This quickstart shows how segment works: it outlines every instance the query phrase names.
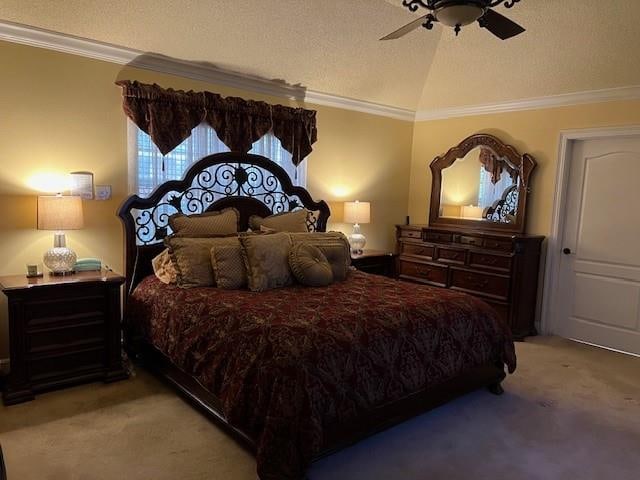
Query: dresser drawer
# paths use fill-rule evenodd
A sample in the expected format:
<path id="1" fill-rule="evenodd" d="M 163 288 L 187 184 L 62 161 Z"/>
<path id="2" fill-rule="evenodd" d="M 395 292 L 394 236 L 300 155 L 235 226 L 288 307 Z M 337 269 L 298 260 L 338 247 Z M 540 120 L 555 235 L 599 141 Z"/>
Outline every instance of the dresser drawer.
<path id="1" fill-rule="evenodd" d="M 451 243 L 453 240 L 453 234 L 449 233 L 442 233 L 438 232 L 426 231 L 424 234 L 424 240 L 427 241 L 439 243 Z"/>
<path id="2" fill-rule="evenodd" d="M 448 248 L 438 247 L 437 252 L 437 259 L 444 262 L 455 263 L 463 265 L 466 259 L 466 250 Z"/>
<path id="3" fill-rule="evenodd" d="M 513 250 L 513 245 L 510 240 L 492 239 L 483 239 L 483 247 L 488 249 L 495 250 L 510 252 Z"/>
<path id="4" fill-rule="evenodd" d="M 401 254 L 418 256 L 425 257 L 431 259 L 433 258 L 435 248 L 432 246 L 418 244 L 408 243 L 403 242 L 401 249 L 402 249 Z"/>
<path id="5" fill-rule="evenodd" d="M 422 232 L 421 230 L 400 228 L 400 231 L 401 237 L 408 238 L 418 239 L 422 239 Z"/>
<path id="6" fill-rule="evenodd" d="M 461 235 L 457 237 L 459 243 L 463 245 L 473 246 L 478 247 L 482 247 L 484 242 L 482 238 L 473 236 L 463 235 Z"/>
<path id="7" fill-rule="evenodd" d="M 452 268 L 451 281 L 451 288 L 481 295 L 503 300 L 507 300 L 509 295 L 509 277 L 500 275 L 472 271 Z"/>
<path id="8" fill-rule="evenodd" d="M 510 256 L 506 256 L 470 251 L 469 254 L 469 266 L 476 267 L 499 270 L 509 272 L 511 267 L 511 262 L 512 260 Z"/>
<path id="9" fill-rule="evenodd" d="M 401 259 L 399 262 L 399 273 L 401 277 L 406 277 L 415 280 L 419 280 L 438 286 L 446 286 L 447 280 L 447 273 L 448 267 L 439 265 L 414 262 Z"/>

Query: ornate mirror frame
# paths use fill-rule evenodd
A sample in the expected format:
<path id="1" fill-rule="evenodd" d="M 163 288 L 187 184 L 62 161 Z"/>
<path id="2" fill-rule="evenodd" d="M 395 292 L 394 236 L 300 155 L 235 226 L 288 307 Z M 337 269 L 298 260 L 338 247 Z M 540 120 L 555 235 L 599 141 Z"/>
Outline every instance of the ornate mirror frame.
<path id="1" fill-rule="evenodd" d="M 530 191 L 530 177 L 537 164 L 534 158 L 528 154 L 520 154 L 514 147 L 505 144 L 496 137 L 488 134 L 474 134 L 464 140 L 458 145 L 450 149 L 445 155 L 436 157 L 430 164 L 432 175 L 432 187 L 429 220 L 429 225 L 433 227 L 464 227 L 476 230 L 482 230 L 501 231 L 507 233 L 524 233 L 526 222 L 526 207 L 527 195 Z M 440 207 L 442 180 L 442 170 L 451 166 L 457 159 L 464 158 L 473 148 L 485 146 L 493 150 L 499 158 L 505 158 L 519 170 L 519 190 L 516 223 L 503 223 L 487 221 L 481 221 L 458 218 L 446 218 L 439 215 Z"/>

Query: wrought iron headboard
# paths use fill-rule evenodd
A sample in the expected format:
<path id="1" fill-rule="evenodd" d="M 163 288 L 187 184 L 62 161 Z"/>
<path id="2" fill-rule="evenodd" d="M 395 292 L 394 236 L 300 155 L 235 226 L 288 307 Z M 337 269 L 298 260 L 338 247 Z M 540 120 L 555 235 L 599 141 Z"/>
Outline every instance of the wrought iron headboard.
<path id="1" fill-rule="evenodd" d="M 307 223 L 310 231 L 325 231 L 330 209 L 325 201 L 314 201 L 307 190 L 293 185 L 286 171 L 267 158 L 257 155 L 231 152 L 216 154 L 205 157 L 190 167 L 182 180 L 172 180 L 158 186 L 147 199 L 135 195 L 128 197 L 118 210 L 118 215 L 123 223 L 124 233 L 126 284 L 126 295 L 130 294 L 139 281 L 152 272 L 151 261 L 164 247 L 163 240 L 171 231 L 167 221 L 174 213 L 195 214 L 230 207 L 236 208 L 240 214 L 240 230 L 247 230 L 250 215 L 266 216 L 305 208 L 310 211 Z"/>

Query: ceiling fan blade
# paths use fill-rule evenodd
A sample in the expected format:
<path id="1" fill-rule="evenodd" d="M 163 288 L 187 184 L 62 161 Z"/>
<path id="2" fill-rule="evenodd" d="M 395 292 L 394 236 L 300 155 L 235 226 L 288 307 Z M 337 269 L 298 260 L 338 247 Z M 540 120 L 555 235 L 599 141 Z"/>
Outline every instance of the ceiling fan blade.
<path id="1" fill-rule="evenodd" d="M 414 30 L 424 24 L 427 18 L 427 14 L 413 21 L 391 33 L 379 39 L 382 40 L 389 40 L 396 39 L 400 38 Z"/>
<path id="2" fill-rule="evenodd" d="M 498 13 L 491 9 L 487 9 L 485 13 L 478 21 L 481 27 L 485 28 L 500 39 L 505 40 L 515 36 L 524 32 L 526 30 L 516 23 L 499 13 Z"/>

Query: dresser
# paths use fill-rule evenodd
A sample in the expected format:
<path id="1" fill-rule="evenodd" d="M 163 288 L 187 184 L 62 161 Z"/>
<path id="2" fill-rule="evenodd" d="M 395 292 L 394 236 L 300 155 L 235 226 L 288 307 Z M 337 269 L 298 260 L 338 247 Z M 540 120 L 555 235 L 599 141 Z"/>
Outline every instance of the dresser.
<path id="1" fill-rule="evenodd" d="M 120 275 L 110 272 L 83 272 L 65 276 L 49 276 L 29 279 L 22 275 L 0 277 L 0 286 L 8 299 L 10 358 L 10 372 L 4 383 L 3 400 L 6 405 L 14 404 L 33 399 L 35 393 L 89 381 L 101 380 L 109 382 L 127 378 L 128 374 L 123 367 L 121 352 L 121 311 L 120 290 L 125 279 Z"/>
<path id="2" fill-rule="evenodd" d="M 399 225 L 396 227 L 398 255 L 397 273 L 400 279 L 464 292 L 482 299 L 492 306 L 509 325 L 515 338 L 520 340 L 527 336 L 536 334 L 535 324 L 539 265 L 543 236 L 512 233 L 492 232 L 486 233 L 459 227 L 430 227 L 422 225 Z"/>

